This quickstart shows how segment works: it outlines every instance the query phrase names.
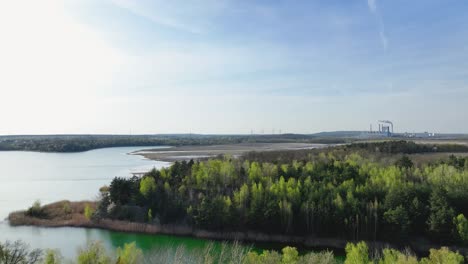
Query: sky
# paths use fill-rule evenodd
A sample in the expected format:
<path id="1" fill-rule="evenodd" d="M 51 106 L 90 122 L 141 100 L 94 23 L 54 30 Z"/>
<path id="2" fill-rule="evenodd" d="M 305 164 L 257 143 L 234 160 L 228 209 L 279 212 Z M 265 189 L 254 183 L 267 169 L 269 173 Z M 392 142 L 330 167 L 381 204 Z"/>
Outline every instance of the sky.
<path id="1" fill-rule="evenodd" d="M 234 0 L 29 0 L 0 0 L 0 134 L 79 134 L 84 133 L 113 134 L 200 133 L 210 134 L 277 133 L 308 133 L 343 130 L 366 130 L 380 119 L 393 120 L 396 132 L 468 133 L 468 15 L 468 2 L 461 0 Z"/>

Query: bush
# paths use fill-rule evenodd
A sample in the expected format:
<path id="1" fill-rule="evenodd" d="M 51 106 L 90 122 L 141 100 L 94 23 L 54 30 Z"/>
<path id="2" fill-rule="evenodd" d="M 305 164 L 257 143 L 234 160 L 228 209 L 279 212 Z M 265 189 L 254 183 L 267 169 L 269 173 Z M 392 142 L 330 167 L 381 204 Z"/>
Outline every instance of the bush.
<path id="1" fill-rule="evenodd" d="M 322 252 L 315 252 L 309 253 L 303 256 L 299 259 L 298 263 L 303 264 L 315 263 L 322 264 L 336 264 L 337 262 L 332 251 L 324 251 Z"/>
<path id="2" fill-rule="evenodd" d="M 113 263 L 112 259 L 107 253 L 105 249 L 101 243 L 99 242 L 90 242 L 92 243 L 88 243 L 86 247 L 84 248 L 79 249 L 78 256 L 78 264 L 109 264 Z"/>
<path id="3" fill-rule="evenodd" d="M 293 247 L 286 247 L 282 249 L 282 252 L 283 254 L 281 263 L 284 264 L 293 264 L 297 263 L 299 259 L 299 255 L 297 249 Z"/>
<path id="4" fill-rule="evenodd" d="M 142 250 L 136 247 L 136 243 L 132 241 L 132 243 L 124 245 L 123 249 L 119 247 L 117 250 L 117 263 L 120 264 L 137 264 L 142 262 L 143 256 Z"/>
<path id="5" fill-rule="evenodd" d="M 72 213 L 71 207 L 70 206 L 70 202 L 67 201 L 63 203 L 63 213 L 67 215 Z"/>
<path id="6" fill-rule="evenodd" d="M 55 250 L 48 250 L 47 249 L 46 254 L 44 261 L 44 264 L 58 264 L 63 263 L 63 258 L 59 251 Z"/>

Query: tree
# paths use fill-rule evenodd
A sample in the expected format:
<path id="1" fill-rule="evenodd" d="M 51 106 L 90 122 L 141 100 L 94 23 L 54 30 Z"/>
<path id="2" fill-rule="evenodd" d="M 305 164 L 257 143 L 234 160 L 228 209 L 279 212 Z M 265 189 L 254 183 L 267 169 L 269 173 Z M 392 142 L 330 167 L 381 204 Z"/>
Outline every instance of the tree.
<path id="1" fill-rule="evenodd" d="M 153 219 L 152 209 L 151 208 L 148 210 L 147 219 L 148 217 L 148 222 L 151 222 Z"/>
<path id="2" fill-rule="evenodd" d="M 154 178 L 150 176 L 145 176 L 140 182 L 140 193 L 147 198 L 154 192 L 156 191 L 156 183 Z"/>
<path id="3" fill-rule="evenodd" d="M 143 256 L 142 250 L 136 247 L 136 242 L 131 242 L 133 243 L 125 244 L 123 248 L 123 249 L 119 247 L 117 250 L 117 264 L 137 264 L 142 262 Z"/>
<path id="4" fill-rule="evenodd" d="M 418 261 L 416 257 L 412 255 L 408 254 L 404 254 L 394 249 L 388 249 L 388 248 L 383 250 L 383 257 L 377 262 L 380 264 L 418 264 Z"/>
<path id="5" fill-rule="evenodd" d="M 93 215 L 95 210 L 88 204 L 86 204 L 84 210 L 84 214 L 87 220 L 90 220 L 91 219 Z"/>
<path id="6" fill-rule="evenodd" d="M 430 208 L 430 214 L 427 222 L 430 232 L 435 236 L 441 238 L 446 238 L 451 233 L 453 222 L 454 215 L 454 211 L 449 205 L 446 198 L 446 194 L 443 189 L 439 188 L 432 192 L 429 200 Z"/>
<path id="7" fill-rule="evenodd" d="M 460 240 L 467 244 L 468 240 L 468 221 L 463 214 L 459 214 L 454 220 L 454 223 L 456 227 L 458 236 L 459 236 Z"/>
<path id="8" fill-rule="evenodd" d="M 295 264 L 298 262 L 299 258 L 298 252 L 296 248 L 294 247 L 288 247 L 290 246 L 283 248 L 282 251 L 283 254 L 281 263 L 284 264 Z"/>
<path id="9" fill-rule="evenodd" d="M 408 169 L 412 168 L 414 165 L 412 161 L 407 155 L 403 155 L 400 159 L 398 159 L 395 163 L 396 166 L 401 168 Z"/>
<path id="10" fill-rule="evenodd" d="M 4 244 L 0 243 L 0 263 L 5 264 L 31 264 L 40 263 L 42 255 L 42 251 L 38 249 L 30 250 L 28 245 L 23 242 L 18 240 L 19 241 L 12 242 L 6 241 Z"/>
<path id="11" fill-rule="evenodd" d="M 77 260 L 78 264 L 110 264 L 112 263 L 112 259 L 107 253 L 105 249 L 101 243 L 99 242 L 92 242 L 87 244 L 85 248 L 80 248 L 78 254 Z"/>
<path id="12" fill-rule="evenodd" d="M 111 201 L 117 204 L 124 205 L 130 202 L 135 192 L 135 179 L 128 179 L 119 177 L 115 177 L 112 181 L 109 188 L 109 193 Z"/>
<path id="13" fill-rule="evenodd" d="M 369 255 L 369 251 L 368 247 L 366 243 L 362 241 L 356 244 L 350 243 L 347 244 L 345 250 L 346 253 L 346 257 L 345 264 L 366 264 L 370 263 Z"/>
<path id="14" fill-rule="evenodd" d="M 40 218 L 45 216 L 45 213 L 41 206 L 41 204 L 39 200 L 36 200 L 33 204 L 26 212 L 26 213 L 28 216 Z"/>
<path id="15" fill-rule="evenodd" d="M 401 205 L 400 205 L 396 207 L 397 208 L 387 210 L 384 214 L 384 220 L 388 223 L 396 227 L 396 231 L 400 233 L 402 235 L 406 235 L 411 224 L 411 222 L 409 218 L 408 213 L 405 208 Z"/>
<path id="16" fill-rule="evenodd" d="M 285 200 L 281 200 L 278 204 L 280 211 L 282 225 L 284 229 L 284 230 L 287 234 L 290 230 L 292 225 L 293 215 L 292 207 L 291 203 L 284 199 Z"/>
<path id="17" fill-rule="evenodd" d="M 449 248 L 443 247 L 440 249 L 430 249 L 430 254 L 428 258 L 423 258 L 420 263 L 423 264 L 460 264 L 464 263 L 464 257 L 457 252 L 453 252 L 448 249 Z"/>
<path id="18" fill-rule="evenodd" d="M 261 254 L 257 254 L 257 253 L 252 251 L 247 254 L 246 260 L 246 264 L 280 264 L 282 261 L 282 255 L 280 254 L 276 251 L 270 251 L 266 250 Z"/>

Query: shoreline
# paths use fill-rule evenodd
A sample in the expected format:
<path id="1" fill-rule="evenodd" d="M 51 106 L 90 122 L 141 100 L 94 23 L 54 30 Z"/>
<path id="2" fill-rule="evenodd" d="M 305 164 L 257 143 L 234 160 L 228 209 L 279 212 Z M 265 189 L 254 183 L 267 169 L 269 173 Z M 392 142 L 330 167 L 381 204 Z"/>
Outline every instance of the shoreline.
<path id="1" fill-rule="evenodd" d="M 61 201 L 43 206 L 45 209 L 56 208 L 65 204 L 69 204 L 71 208 L 71 213 L 66 217 L 61 216 L 56 218 L 44 219 L 27 216 L 25 211 L 18 211 L 10 213 L 7 219 L 9 226 L 31 226 L 49 228 L 69 227 L 80 228 L 93 228 L 118 232 L 154 235 L 168 235 L 184 237 L 192 237 L 202 239 L 221 241 L 240 241 L 244 243 L 266 243 L 290 245 L 297 245 L 306 248 L 323 248 L 335 251 L 342 251 L 348 242 L 356 242 L 361 240 L 356 241 L 339 238 L 325 237 L 285 235 L 281 234 L 269 234 L 250 230 L 242 231 L 211 231 L 199 229 L 184 225 L 175 225 L 169 224 L 165 225 L 142 223 L 108 219 L 88 220 L 84 215 L 84 206 L 90 206 L 95 209 L 96 202 L 88 201 L 77 202 Z M 373 248 L 381 249 L 390 247 L 400 249 L 409 248 L 419 255 L 426 256 L 431 248 L 439 248 L 447 245 L 434 244 L 422 239 L 412 239 L 408 244 L 402 245 L 381 241 L 364 241 Z M 457 251 L 464 255 L 468 255 L 468 247 L 453 246 L 446 246 L 453 251 Z"/>

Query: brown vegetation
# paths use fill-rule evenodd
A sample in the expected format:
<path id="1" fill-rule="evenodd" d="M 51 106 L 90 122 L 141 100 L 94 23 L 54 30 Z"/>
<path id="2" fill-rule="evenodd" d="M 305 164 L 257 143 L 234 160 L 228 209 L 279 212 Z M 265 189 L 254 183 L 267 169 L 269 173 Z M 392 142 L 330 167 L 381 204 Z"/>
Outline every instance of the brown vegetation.
<path id="1" fill-rule="evenodd" d="M 94 209 L 96 208 L 96 202 L 88 201 L 75 202 L 65 201 L 61 201 L 50 204 L 41 207 L 41 217 L 37 217 L 28 215 L 28 211 L 20 211 L 11 213 L 8 218 L 11 225 L 29 225 L 53 227 L 66 226 L 78 226 L 89 227 L 94 225 L 84 216 L 84 210 L 87 205 Z"/>

